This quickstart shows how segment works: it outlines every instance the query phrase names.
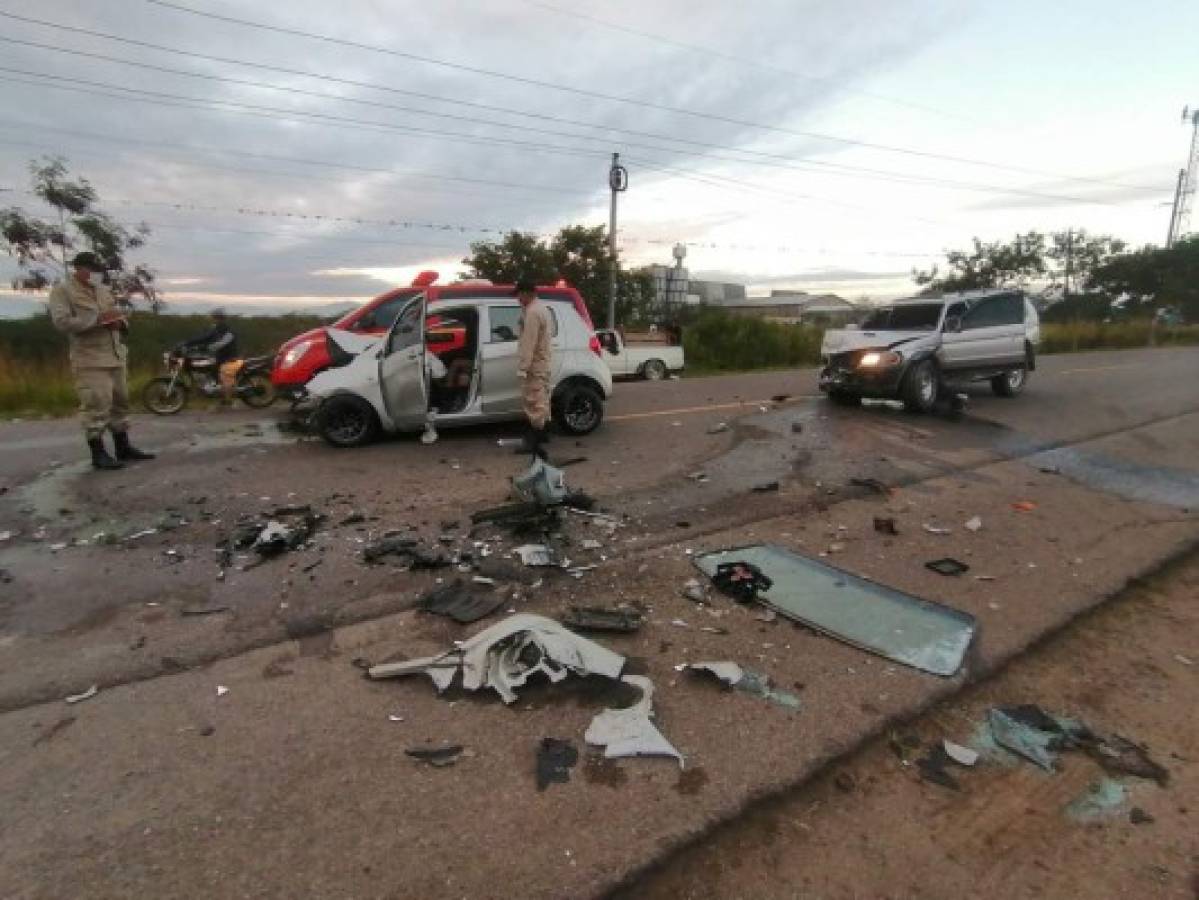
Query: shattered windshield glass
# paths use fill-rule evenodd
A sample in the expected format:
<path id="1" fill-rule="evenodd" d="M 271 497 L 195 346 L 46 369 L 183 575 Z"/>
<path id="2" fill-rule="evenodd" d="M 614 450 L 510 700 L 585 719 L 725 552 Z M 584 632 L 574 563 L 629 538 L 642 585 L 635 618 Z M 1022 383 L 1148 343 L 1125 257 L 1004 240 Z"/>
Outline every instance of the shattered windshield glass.
<path id="1" fill-rule="evenodd" d="M 737 561 L 756 565 L 774 584 L 759 594 L 758 601 L 782 615 L 858 647 L 921 670 L 943 676 L 952 676 L 960 667 L 975 630 L 975 620 L 969 614 L 909 595 L 773 545 L 759 545 L 696 556 L 696 566 L 711 578 L 721 563 Z"/>
<path id="2" fill-rule="evenodd" d="M 861 323 L 861 330 L 884 331 L 934 330 L 937 326 L 942 308 L 941 303 L 918 303 L 882 307 L 875 310 Z"/>

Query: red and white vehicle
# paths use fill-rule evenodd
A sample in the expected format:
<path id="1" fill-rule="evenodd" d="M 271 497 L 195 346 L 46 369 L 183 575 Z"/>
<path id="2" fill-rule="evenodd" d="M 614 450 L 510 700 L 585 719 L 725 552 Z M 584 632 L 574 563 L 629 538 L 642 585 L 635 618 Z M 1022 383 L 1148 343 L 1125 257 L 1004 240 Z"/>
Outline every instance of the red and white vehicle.
<path id="1" fill-rule="evenodd" d="M 441 320 L 435 312 L 438 304 L 467 298 L 508 297 L 514 288 L 510 285 L 497 285 L 484 281 L 467 281 L 441 285 L 434 284 L 439 273 L 428 271 L 420 273 L 410 286 L 397 288 L 380 295 L 363 306 L 344 315 L 330 325 L 310 330 L 290 339 L 282 345 L 275 357 L 271 373 L 271 381 L 279 392 L 294 398 L 302 396 L 304 387 L 316 375 L 332 366 L 345 364 L 350 357 L 343 345 L 330 337 L 330 330 L 366 338 L 381 338 L 387 334 L 401 309 L 412 299 L 422 294 L 426 295 L 426 347 L 448 366 L 456 354 L 466 351 L 466 331 L 458 322 Z M 577 290 L 561 282 L 553 286 L 537 287 L 538 296 L 545 301 L 570 303 L 593 333 L 590 340 L 592 350 L 599 356 L 602 350 L 585 303 Z"/>

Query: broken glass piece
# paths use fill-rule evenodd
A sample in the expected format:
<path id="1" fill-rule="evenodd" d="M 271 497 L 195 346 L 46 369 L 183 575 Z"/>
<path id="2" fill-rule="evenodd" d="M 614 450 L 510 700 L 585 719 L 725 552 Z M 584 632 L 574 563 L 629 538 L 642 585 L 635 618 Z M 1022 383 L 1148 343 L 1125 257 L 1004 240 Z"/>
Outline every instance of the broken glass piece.
<path id="1" fill-rule="evenodd" d="M 669 756 L 678 760 L 681 768 L 684 764 L 683 757 L 662 735 L 650 720 L 652 708 L 653 683 L 644 676 L 628 675 L 620 680 L 642 690 L 642 698 L 630 708 L 605 710 L 595 716 L 585 732 L 584 739 L 588 744 L 605 747 L 605 758 L 638 756 Z"/>
<path id="2" fill-rule="evenodd" d="M 1127 798 L 1127 790 L 1123 784 L 1108 777 L 1104 777 L 1091 783 L 1083 794 L 1072 801 L 1065 807 L 1065 814 L 1073 820 L 1084 823 L 1112 816 L 1120 812 Z"/>
<path id="3" fill-rule="evenodd" d="M 800 705 L 799 698 L 789 692 L 774 689 L 768 676 L 745 669 L 735 662 L 725 661 L 723 662 L 701 662 L 688 665 L 686 669 L 697 672 L 706 672 L 714 676 L 733 689 L 753 695 L 789 709 L 798 709 Z"/>
<path id="4" fill-rule="evenodd" d="M 1063 739 L 1056 722 L 1051 719 L 1047 722 L 1030 722 L 1027 716 L 1018 715 L 1018 708 L 1008 709 L 992 708 L 988 714 L 988 721 L 995 744 L 1032 762 L 1048 772 L 1054 772 L 1057 755 L 1063 744 Z"/>
<path id="5" fill-rule="evenodd" d="M 695 559 L 696 566 L 711 577 L 723 562 L 740 561 L 756 565 L 774 584 L 760 594 L 757 601 L 787 617 L 857 647 L 936 675 L 951 676 L 960 668 L 977 626 L 972 615 L 924 600 L 773 545 L 758 545 L 699 555 Z"/>
<path id="6" fill-rule="evenodd" d="M 947 557 L 931 561 L 925 563 L 925 567 L 939 574 L 946 576 L 956 576 L 969 571 L 969 566 L 953 558 Z"/>

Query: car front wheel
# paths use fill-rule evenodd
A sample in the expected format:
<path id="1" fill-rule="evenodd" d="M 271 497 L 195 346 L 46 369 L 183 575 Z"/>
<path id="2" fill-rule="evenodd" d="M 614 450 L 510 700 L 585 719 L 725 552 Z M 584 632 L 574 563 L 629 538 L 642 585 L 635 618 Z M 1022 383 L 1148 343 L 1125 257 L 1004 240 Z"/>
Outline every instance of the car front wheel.
<path id="1" fill-rule="evenodd" d="M 602 421 L 604 409 L 602 395 L 588 384 L 567 384 L 560 389 L 553 402 L 553 417 L 555 422 L 564 433 L 572 435 L 584 435 L 596 430 Z"/>
<path id="2" fill-rule="evenodd" d="M 1023 368 L 1019 368 L 1007 372 L 991 379 L 991 386 L 995 395 L 1002 397 L 1014 397 L 1022 391 L 1027 380 L 1027 371 Z"/>
<path id="3" fill-rule="evenodd" d="M 378 433 L 379 425 L 374 409 L 362 398 L 350 395 L 339 395 L 327 399 L 320 407 L 316 414 L 317 432 L 331 445 L 340 448 L 345 448 L 361 446 L 373 440 Z"/>
<path id="4" fill-rule="evenodd" d="M 933 411 L 937 399 L 939 382 L 938 373 L 932 362 L 925 360 L 912 365 L 905 377 L 901 391 L 903 404 L 909 412 L 926 413 Z"/>

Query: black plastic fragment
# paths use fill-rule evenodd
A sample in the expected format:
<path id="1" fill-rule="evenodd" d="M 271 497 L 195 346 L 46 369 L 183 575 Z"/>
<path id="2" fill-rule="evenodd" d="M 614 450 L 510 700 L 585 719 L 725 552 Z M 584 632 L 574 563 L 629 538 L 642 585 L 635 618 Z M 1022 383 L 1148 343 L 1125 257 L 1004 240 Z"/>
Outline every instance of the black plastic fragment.
<path id="1" fill-rule="evenodd" d="M 711 580 L 713 585 L 723 593 L 740 603 L 750 603 L 757 599 L 760 592 L 769 590 L 773 585 L 773 580 L 762 573 L 758 566 L 745 562 L 734 561 L 719 564 Z"/>
<path id="2" fill-rule="evenodd" d="M 461 624 L 467 624 L 477 621 L 495 611 L 503 602 L 503 598 L 495 594 L 474 590 L 459 578 L 448 584 L 438 587 L 427 594 L 418 601 L 418 608 L 424 611 L 446 616 Z"/>
<path id="3" fill-rule="evenodd" d="M 443 767 L 453 765 L 464 750 L 463 745 L 449 745 L 442 747 L 421 747 L 404 749 L 405 754 L 420 762 L 424 762 L 436 767 Z"/>
<path id="4" fill-rule="evenodd" d="M 924 566 L 932 571 L 944 576 L 957 576 L 969 571 L 969 566 L 953 558 L 944 558 L 926 562 Z"/>
<path id="5" fill-rule="evenodd" d="M 549 737 L 541 739 L 536 760 L 536 773 L 537 789 L 542 792 L 552 783 L 568 783 L 570 778 L 570 769 L 576 765 L 578 760 L 578 751 L 569 741 Z"/>
<path id="6" fill-rule="evenodd" d="M 960 790 L 960 785 L 956 778 L 946 768 L 953 762 L 941 743 L 935 743 L 926 755 L 916 760 L 916 765 L 922 779 L 946 788 L 954 790 Z"/>
<path id="7" fill-rule="evenodd" d="M 634 610 L 597 607 L 571 606 L 569 610 L 561 619 L 563 624 L 574 629 L 590 631 L 606 631 L 632 633 L 640 629 L 644 621 L 643 615 Z"/>

